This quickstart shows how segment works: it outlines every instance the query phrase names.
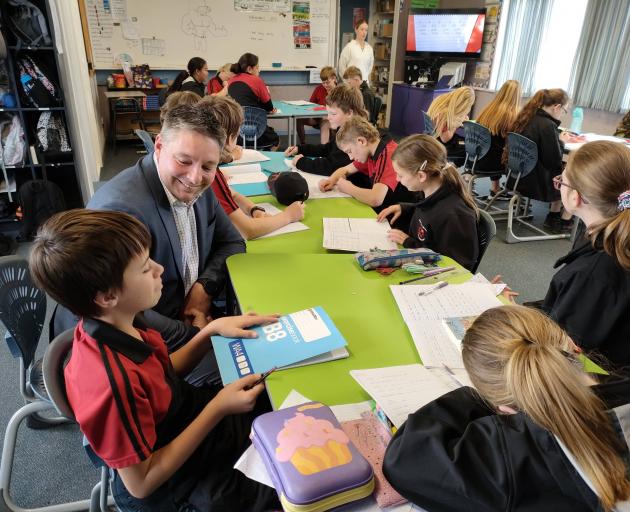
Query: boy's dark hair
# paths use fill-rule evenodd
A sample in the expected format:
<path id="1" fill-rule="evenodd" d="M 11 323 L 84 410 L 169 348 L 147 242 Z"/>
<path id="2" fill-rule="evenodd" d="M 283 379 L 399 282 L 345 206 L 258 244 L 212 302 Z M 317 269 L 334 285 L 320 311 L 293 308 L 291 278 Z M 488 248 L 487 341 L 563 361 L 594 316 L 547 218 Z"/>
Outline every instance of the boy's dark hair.
<path id="1" fill-rule="evenodd" d="M 189 130 L 194 131 L 206 137 L 216 140 L 222 150 L 226 141 L 226 132 L 213 112 L 212 105 L 196 103 L 192 105 L 181 105 L 168 109 L 164 114 L 162 122 L 161 137 L 165 140 L 169 139 L 173 132 L 181 130 Z"/>
<path id="2" fill-rule="evenodd" d="M 98 316 L 102 312 L 94 302 L 97 292 L 122 289 L 124 272 L 131 260 L 150 247 L 152 238 L 145 226 L 135 218 L 123 212 L 80 209 L 74 209 L 56 214 L 43 224 L 35 238 L 30 257 L 30 271 L 35 283 L 55 300 L 77 315 L 84 317 Z"/>
<path id="3" fill-rule="evenodd" d="M 199 105 L 206 105 L 212 108 L 214 114 L 220 124 L 226 132 L 227 137 L 235 137 L 239 135 L 241 126 L 244 121 L 244 117 L 243 108 L 236 101 L 229 97 L 225 96 L 216 96 L 208 95 L 199 101 Z M 230 163 L 233 159 L 227 148 L 224 148 L 221 157 L 221 163 Z"/>

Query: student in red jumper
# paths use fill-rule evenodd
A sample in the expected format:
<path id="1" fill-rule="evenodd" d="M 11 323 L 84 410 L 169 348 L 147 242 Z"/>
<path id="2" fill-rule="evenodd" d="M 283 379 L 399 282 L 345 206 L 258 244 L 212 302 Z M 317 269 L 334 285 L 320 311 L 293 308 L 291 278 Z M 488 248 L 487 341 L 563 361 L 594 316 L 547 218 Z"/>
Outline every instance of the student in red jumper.
<path id="1" fill-rule="evenodd" d="M 231 70 L 232 65 L 231 63 L 227 63 L 218 69 L 216 75 L 207 82 L 207 95 L 214 95 L 225 96 L 228 92 L 229 81 L 234 75 Z"/>
<path id="2" fill-rule="evenodd" d="M 337 76 L 334 68 L 330 66 L 324 66 L 320 72 L 320 78 L 322 83 L 315 88 L 310 98 L 310 102 L 315 103 L 322 106 L 326 106 L 326 97 L 334 88 L 337 84 Z M 322 144 L 328 143 L 330 136 L 330 125 L 327 119 L 323 118 L 301 118 L 297 120 L 297 133 L 301 145 L 305 144 L 305 126 L 312 126 L 320 129 L 321 135 L 320 139 Z"/>
<path id="3" fill-rule="evenodd" d="M 235 75 L 230 81 L 228 88 L 228 94 L 238 103 L 244 107 L 248 106 L 257 107 L 262 109 L 269 113 L 275 112 L 270 93 L 264 82 L 259 76 L 260 72 L 258 57 L 250 53 L 245 53 L 240 57 L 238 62 L 232 65 L 231 70 Z M 263 147 L 269 145 L 273 151 L 277 150 L 279 143 L 279 137 L 271 127 L 267 126 L 266 130 L 257 141 L 257 146 Z"/>
<path id="4" fill-rule="evenodd" d="M 381 136 L 378 131 L 367 119 L 357 116 L 352 116 L 339 130 L 336 137 L 338 146 L 354 161 L 349 164 L 337 170 L 328 178 L 320 181 L 319 188 L 323 191 L 328 191 L 335 188 L 374 208 L 377 212 L 390 205 L 410 199 L 410 193 L 403 185 L 398 183 L 391 159 L 397 144 L 386 135 Z M 347 179 L 349 175 L 353 175 L 358 172 L 367 176 L 366 188 L 355 185 Z"/>
<path id="5" fill-rule="evenodd" d="M 248 198 L 230 188 L 228 180 L 219 167 L 211 186 L 216 197 L 233 224 L 246 240 L 257 238 L 304 218 L 305 206 L 302 201 L 295 201 L 281 212 L 275 215 L 271 215 L 265 211 L 263 207 L 257 205 Z M 236 143 L 240 128 L 243 122 L 243 112 L 241 106 L 229 97 L 207 96 L 199 102 L 209 105 L 220 124 L 225 130 L 227 137 L 225 146 L 221 156 L 221 163 L 228 163 L 239 157 L 242 153 Z"/>
<path id="6" fill-rule="evenodd" d="M 75 329 L 71 355 L 64 371 L 65 385 L 69 403 L 80 427 L 95 452 L 114 472 L 112 492 L 119 511 L 175 512 L 181 510 L 267 510 L 280 508 L 274 490 L 246 478 L 232 467 L 249 443 L 248 435 L 257 405 L 257 398 L 264 388 L 261 383 L 252 387 L 260 375 L 250 374 L 224 387 L 216 386 L 195 388 L 181 379 L 211 347 L 211 336 L 217 334 L 233 337 L 256 337 L 247 327 L 277 320 L 274 316 L 249 315 L 223 318 L 212 321 L 184 346 L 169 355 L 163 339 L 157 331 L 143 327 L 139 313 L 154 306 L 161 296 L 163 267 L 149 258 L 150 234 L 141 222 L 123 212 L 77 209 L 56 214 L 42 227 L 32 249 L 30 266 L 35 282 L 56 300 L 82 318 Z"/>

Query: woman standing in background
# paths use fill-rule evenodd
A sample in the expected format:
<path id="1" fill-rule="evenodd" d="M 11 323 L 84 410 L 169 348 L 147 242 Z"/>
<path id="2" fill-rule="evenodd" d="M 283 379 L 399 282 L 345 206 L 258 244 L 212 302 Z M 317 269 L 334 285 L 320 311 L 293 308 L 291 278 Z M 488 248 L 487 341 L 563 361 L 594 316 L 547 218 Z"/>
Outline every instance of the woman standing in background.
<path id="1" fill-rule="evenodd" d="M 355 24 L 355 31 L 356 37 L 345 46 L 342 51 L 339 58 L 339 76 L 343 76 L 346 69 L 350 66 L 355 66 L 360 69 L 364 80 L 369 84 L 374 61 L 374 57 L 373 48 L 366 41 L 368 29 L 368 22 L 364 19 L 359 19 Z"/>

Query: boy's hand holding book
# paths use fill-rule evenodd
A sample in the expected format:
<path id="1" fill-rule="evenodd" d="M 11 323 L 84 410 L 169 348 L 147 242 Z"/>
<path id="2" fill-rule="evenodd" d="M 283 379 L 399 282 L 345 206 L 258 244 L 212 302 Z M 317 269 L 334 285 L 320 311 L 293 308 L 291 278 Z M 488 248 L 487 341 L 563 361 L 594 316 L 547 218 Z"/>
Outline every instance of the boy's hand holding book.
<path id="1" fill-rule="evenodd" d="M 205 332 L 208 336 L 219 335 L 229 338 L 255 338 L 259 335 L 255 332 L 247 329 L 247 328 L 259 325 L 265 325 L 276 322 L 280 316 L 276 314 L 268 315 L 259 315 L 253 312 L 243 315 L 223 317 L 212 321 L 204 328 Z"/>

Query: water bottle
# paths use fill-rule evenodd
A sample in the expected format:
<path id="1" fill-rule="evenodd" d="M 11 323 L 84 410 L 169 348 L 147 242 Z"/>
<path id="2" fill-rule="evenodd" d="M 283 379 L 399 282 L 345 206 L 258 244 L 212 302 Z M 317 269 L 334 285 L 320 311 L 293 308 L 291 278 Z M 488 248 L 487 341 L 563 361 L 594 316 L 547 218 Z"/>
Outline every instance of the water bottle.
<path id="1" fill-rule="evenodd" d="M 582 129 L 583 115 L 583 109 L 580 107 L 574 107 L 572 114 L 572 122 L 570 127 L 570 131 L 580 134 Z"/>

